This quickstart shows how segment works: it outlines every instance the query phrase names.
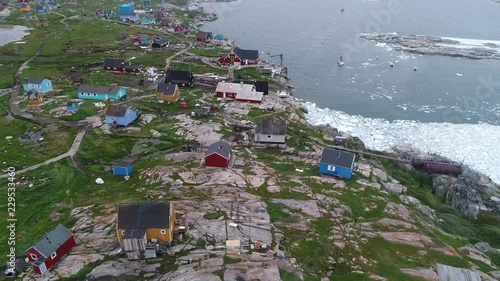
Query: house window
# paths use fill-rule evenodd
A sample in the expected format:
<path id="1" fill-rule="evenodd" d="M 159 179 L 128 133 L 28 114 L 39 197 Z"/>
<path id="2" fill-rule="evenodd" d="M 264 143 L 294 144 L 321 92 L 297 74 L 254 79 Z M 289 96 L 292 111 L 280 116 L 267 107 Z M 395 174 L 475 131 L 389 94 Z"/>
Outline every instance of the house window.
<path id="1" fill-rule="evenodd" d="M 267 135 L 267 138 L 270 139 L 273 137 L 271 135 Z"/>
<path id="2" fill-rule="evenodd" d="M 32 253 L 30 255 L 33 260 L 37 260 L 37 255 L 36 255 Z"/>
<path id="3" fill-rule="evenodd" d="M 57 253 L 55 252 L 53 253 L 52 253 L 51 257 L 50 255 L 51 259 L 54 259 L 57 255 Z"/>
<path id="4" fill-rule="evenodd" d="M 160 230 L 161 234 L 166 234 L 166 230 L 161 230 L 161 232 Z"/>
<path id="5" fill-rule="evenodd" d="M 328 165 L 327 169 L 329 170 L 327 171 L 335 171 L 335 167 L 331 165 Z"/>

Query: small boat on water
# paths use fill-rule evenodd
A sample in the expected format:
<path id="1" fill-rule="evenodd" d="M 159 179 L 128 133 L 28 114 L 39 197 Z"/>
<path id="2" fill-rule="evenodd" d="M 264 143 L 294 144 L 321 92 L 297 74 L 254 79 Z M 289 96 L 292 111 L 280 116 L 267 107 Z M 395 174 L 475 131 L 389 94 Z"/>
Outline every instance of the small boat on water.
<path id="1" fill-rule="evenodd" d="M 338 64 L 339 66 L 343 66 L 344 65 L 343 56 L 342 55 L 338 57 Z"/>

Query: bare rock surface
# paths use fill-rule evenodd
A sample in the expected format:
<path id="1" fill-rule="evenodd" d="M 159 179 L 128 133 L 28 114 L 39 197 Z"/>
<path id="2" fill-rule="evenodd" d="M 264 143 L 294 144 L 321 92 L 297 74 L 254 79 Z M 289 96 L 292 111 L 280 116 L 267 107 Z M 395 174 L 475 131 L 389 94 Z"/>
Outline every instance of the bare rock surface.
<path id="1" fill-rule="evenodd" d="M 403 268 L 402 267 L 401 272 L 414 276 L 421 278 L 424 280 L 431 281 L 439 281 L 439 279 L 438 274 L 434 271 L 430 269 L 422 268 L 412 269 L 414 268 Z"/>
<path id="2" fill-rule="evenodd" d="M 424 246 L 432 244 L 432 239 L 427 236 L 423 234 L 411 232 L 382 232 L 384 233 L 379 233 L 380 236 L 389 241 L 395 243 L 405 244 L 420 247 L 424 247 Z"/>

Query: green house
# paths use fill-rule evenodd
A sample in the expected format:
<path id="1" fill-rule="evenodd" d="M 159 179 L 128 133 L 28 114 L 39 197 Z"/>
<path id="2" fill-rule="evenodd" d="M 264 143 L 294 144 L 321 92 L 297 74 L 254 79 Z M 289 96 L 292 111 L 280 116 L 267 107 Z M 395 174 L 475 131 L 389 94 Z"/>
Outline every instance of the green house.
<path id="1" fill-rule="evenodd" d="M 126 88 L 115 87 L 93 86 L 83 85 L 78 88 L 77 93 L 78 98 L 85 99 L 100 100 L 104 101 L 113 100 L 119 100 L 123 99 L 126 95 Z"/>

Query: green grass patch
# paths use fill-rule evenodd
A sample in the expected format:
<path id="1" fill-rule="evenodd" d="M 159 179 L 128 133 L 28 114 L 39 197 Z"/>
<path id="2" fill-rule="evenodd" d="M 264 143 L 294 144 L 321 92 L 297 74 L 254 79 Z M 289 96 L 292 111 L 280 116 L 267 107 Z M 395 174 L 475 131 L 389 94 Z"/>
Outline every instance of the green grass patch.
<path id="1" fill-rule="evenodd" d="M 211 213 L 208 213 L 202 216 L 206 219 L 213 220 L 213 219 L 217 219 L 224 216 L 225 215 L 221 212 L 215 212 Z"/>
<path id="2" fill-rule="evenodd" d="M 316 233 L 323 236 L 328 236 L 332 234 L 332 227 L 334 226 L 334 222 L 330 219 L 326 217 L 320 217 L 313 222 L 313 227 Z"/>
<path id="3" fill-rule="evenodd" d="M 224 49 L 218 48 L 196 48 L 196 47 L 188 50 L 188 52 L 202 56 L 207 57 L 220 57 L 220 55 L 226 53 L 231 52 L 229 51 Z"/>
<path id="4" fill-rule="evenodd" d="M 283 211 L 283 206 L 279 204 L 271 202 L 268 199 L 266 202 L 267 208 L 268 214 L 269 212 L 271 222 L 287 222 L 291 223 L 298 222 L 300 218 L 297 216 L 287 212 Z"/>
<path id="5" fill-rule="evenodd" d="M 241 262 L 241 259 L 239 258 L 235 258 L 227 256 L 224 256 L 223 258 L 224 264 L 233 264 Z"/>

